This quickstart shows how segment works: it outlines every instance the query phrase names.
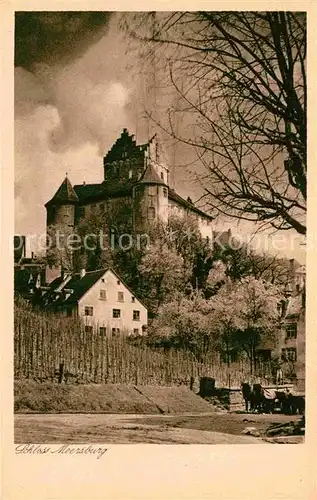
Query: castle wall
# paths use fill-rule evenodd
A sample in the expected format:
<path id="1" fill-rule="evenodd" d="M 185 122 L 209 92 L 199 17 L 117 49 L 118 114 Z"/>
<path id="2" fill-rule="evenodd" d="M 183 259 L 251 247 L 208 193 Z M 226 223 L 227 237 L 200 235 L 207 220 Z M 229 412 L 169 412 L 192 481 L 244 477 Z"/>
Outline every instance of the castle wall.
<path id="1" fill-rule="evenodd" d="M 138 185 L 134 190 L 134 223 L 133 227 L 136 232 L 145 232 L 148 228 L 150 224 L 161 220 L 167 223 L 169 214 L 168 191 L 168 187 L 159 184 L 147 185 Z"/>
<path id="2" fill-rule="evenodd" d="M 59 205 L 49 207 L 47 213 L 47 226 L 55 225 L 59 225 L 63 226 L 64 225 L 68 227 L 74 227 L 75 215 L 75 206 L 72 204 L 65 204 Z"/>
<path id="3" fill-rule="evenodd" d="M 61 261 L 66 268 L 72 268 L 72 251 L 66 247 L 69 241 L 68 239 L 73 232 L 75 221 L 75 204 L 64 204 L 62 205 L 50 206 L 47 211 L 47 246 L 46 255 L 48 259 L 48 263 L 51 268 L 48 272 L 47 278 L 47 282 L 51 281 L 55 275 L 58 275 L 61 263 Z"/>
<path id="4" fill-rule="evenodd" d="M 126 232 L 132 231 L 133 223 L 133 203 L 132 196 L 126 196 L 124 197 L 110 198 L 106 200 L 101 200 L 88 204 L 82 205 L 79 209 L 80 217 L 79 215 L 78 223 L 82 223 L 85 219 L 94 218 L 96 223 L 104 221 L 104 230 L 110 229 L 110 227 L 114 227 L 117 231 Z"/>
<path id="5" fill-rule="evenodd" d="M 190 215 L 195 218 L 198 224 L 201 233 L 204 238 L 209 238 L 212 242 L 212 226 L 210 220 L 201 216 L 194 211 L 184 207 L 173 200 L 169 200 L 168 204 L 169 206 L 169 212 L 178 217 L 182 217 L 186 214 Z"/>
<path id="6" fill-rule="evenodd" d="M 134 201 L 133 226 L 134 232 L 139 233 L 146 232 L 150 224 L 157 220 L 158 207 L 157 192 L 157 186 L 153 186 L 139 185 L 134 190 Z M 149 187 L 154 188 L 149 191 Z"/>

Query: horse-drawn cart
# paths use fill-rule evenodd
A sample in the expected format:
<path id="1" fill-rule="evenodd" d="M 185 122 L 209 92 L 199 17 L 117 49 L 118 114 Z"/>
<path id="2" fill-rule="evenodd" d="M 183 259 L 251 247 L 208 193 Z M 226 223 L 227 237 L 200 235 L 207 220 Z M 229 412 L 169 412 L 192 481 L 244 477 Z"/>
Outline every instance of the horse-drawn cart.
<path id="1" fill-rule="evenodd" d="M 280 413 L 293 415 L 296 414 L 304 414 L 305 410 L 305 394 L 294 391 L 293 386 L 278 386 L 262 387 L 261 384 L 253 384 L 252 389 L 249 383 L 242 383 L 241 387 L 243 398 L 245 402 L 245 410 L 247 411 L 262 413 Z"/>

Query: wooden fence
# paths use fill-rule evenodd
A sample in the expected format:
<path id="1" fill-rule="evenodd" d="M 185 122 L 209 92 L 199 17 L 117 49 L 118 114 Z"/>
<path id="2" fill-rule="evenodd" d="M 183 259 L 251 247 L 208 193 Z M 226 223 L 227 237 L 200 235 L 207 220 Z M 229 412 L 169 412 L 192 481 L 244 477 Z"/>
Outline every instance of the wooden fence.
<path id="1" fill-rule="evenodd" d="M 17 306 L 15 312 L 14 353 L 14 374 L 16 379 L 27 378 L 40 381 L 51 381 L 73 383 L 110 383 L 162 385 L 176 385 L 185 384 L 189 386 L 200 377 L 214 377 L 218 387 L 240 386 L 241 382 L 246 380 L 266 383 L 271 381 L 269 367 L 261 367 L 261 373 L 251 376 L 246 359 L 228 366 L 221 361 L 217 353 L 210 353 L 199 363 L 190 352 L 171 350 L 167 352 L 158 351 L 146 346 L 135 346 L 125 336 L 113 339 L 99 335 L 96 331 L 85 331 L 80 321 L 41 313 L 35 313 Z"/>

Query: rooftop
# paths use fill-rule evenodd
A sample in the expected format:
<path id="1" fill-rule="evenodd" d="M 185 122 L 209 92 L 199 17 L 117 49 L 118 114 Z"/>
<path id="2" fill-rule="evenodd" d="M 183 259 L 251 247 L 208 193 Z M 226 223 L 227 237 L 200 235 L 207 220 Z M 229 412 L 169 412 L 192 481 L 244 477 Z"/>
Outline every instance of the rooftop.
<path id="1" fill-rule="evenodd" d="M 146 169 L 142 177 L 138 183 L 139 184 L 157 184 L 165 186 L 167 186 L 164 181 L 159 176 L 151 164 L 149 164 Z"/>
<path id="2" fill-rule="evenodd" d="M 62 203 L 70 203 L 68 202 L 74 203 L 78 202 L 78 197 L 71 184 L 67 176 L 67 174 L 64 180 L 50 201 L 45 204 L 47 205 L 53 202 Z"/>

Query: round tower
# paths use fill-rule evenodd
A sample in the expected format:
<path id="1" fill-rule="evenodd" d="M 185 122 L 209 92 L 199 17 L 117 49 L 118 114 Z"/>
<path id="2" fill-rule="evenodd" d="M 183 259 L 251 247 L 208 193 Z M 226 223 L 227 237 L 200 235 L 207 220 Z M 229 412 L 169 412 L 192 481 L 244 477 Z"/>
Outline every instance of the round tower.
<path id="1" fill-rule="evenodd" d="M 65 179 L 51 200 L 48 201 L 45 205 L 47 212 L 47 225 L 46 229 L 47 235 L 47 257 L 50 267 L 54 270 L 53 274 L 59 273 L 61 265 L 67 268 L 72 268 L 72 252 L 71 248 L 67 248 L 67 237 L 74 232 L 75 218 L 78 198 L 66 174 Z"/>
<path id="2" fill-rule="evenodd" d="M 153 166 L 149 163 L 142 177 L 134 187 L 133 189 L 134 219 L 134 230 L 137 232 L 145 232 L 151 223 L 152 224 L 160 220 L 164 222 L 168 222 L 168 187 L 164 180 L 159 177 Z"/>

